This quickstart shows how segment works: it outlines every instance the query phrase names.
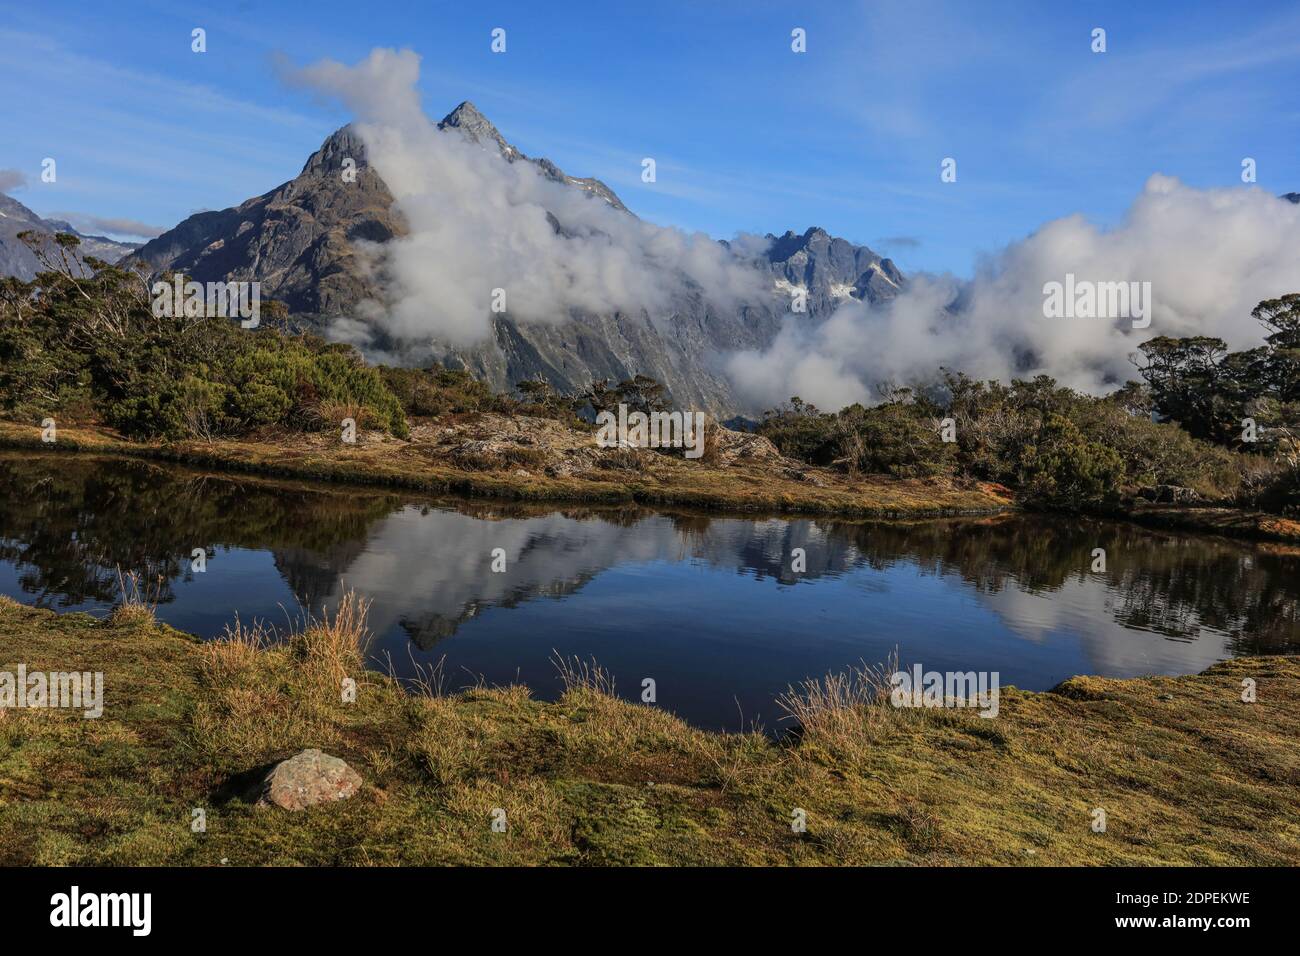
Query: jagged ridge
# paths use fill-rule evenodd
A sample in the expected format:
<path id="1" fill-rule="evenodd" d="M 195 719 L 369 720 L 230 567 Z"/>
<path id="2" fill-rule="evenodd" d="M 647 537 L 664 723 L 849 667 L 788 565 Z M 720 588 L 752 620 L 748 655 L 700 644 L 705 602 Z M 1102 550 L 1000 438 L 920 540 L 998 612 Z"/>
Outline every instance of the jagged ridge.
<path id="1" fill-rule="evenodd" d="M 673 314 L 654 321 L 647 314 L 577 315 L 559 324 L 522 324 L 507 316 L 494 317 L 494 339 L 472 349 L 453 349 L 434 341 L 414 347 L 377 336 L 374 345 L 415 362 L 435 361 L 469 369 L 502 390 L 524 379 L 542 377 L 565 392 L 584 388 L 594 379 L 650 375 L 665 383 L 676 401 L 720 413 L 745 411 L 715 362 L 722 352 L 766 347 L 778 332 L 790 300 L 783 293 L 797 286 L 807 290 L 808 318 L 818 320 L 846 298 L 880 301 L 895 295 L 905 280 L 891 261 L 813 227 L 801 236 L 791 232 L 777 238 L 756 267 L 771 271 L 774 296 L 725 315 L 711 310 L 701 294 L 688 294 Z M 352 248 L 356 239 L 384 242 L 407 231 L 387 186 L 367 161 L 364 144 L 349 126 L 328 137 L 295 179 L 229 210 L 196 214 L 141 248 L 135 256 L 157 272 L 182 270 L 200 281 L 259 280 L 265 297 L 281 300 L 305 324 L 325 325 L 335 316 L 350 314 L 358 302 L 375 295 Z M 584 192 L 632 216 L 618 196 L 599 179 L 572 177 L 545 158 L 531 158 L 509 143 L 473 103 L 462 102 L 438 124 L 442 130 L 455 130 L 497 160 L 532 163 L 546 178 Z M 344 183 L 339 173 L 348 156 L 358 164 L 356 182 Z"/>

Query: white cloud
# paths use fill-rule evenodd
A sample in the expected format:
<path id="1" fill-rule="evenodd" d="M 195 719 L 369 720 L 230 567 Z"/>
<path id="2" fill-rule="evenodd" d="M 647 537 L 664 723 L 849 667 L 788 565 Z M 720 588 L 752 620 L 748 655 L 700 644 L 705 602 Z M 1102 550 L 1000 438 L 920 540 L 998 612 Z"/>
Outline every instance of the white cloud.
<path id="1" fill-rule="evenodd" d="M 167 231 L 165 227 L 144 223 L 134 219 L 123 217 L 106 217 L 74 212 L 55 212 L 45 218 L 67 221 L 84 234 L 99 234 L 120 235 L 143 238 L 153 238 Z"/>
<path id="2" fill-rule="evenodd" d="M 1300 290 L 1300 207 L 1258 188 L 1195 189 L 1163 175 L 1153 175 L 1116 228 L 1104 231 L 1077 215 L 1055 220 L 986 261 L 968 283 L 949 277 L 919 276 L 895 301 L 876 308 L 857 302 L 845 304 L 820 326 L 789 324 L 769 350 L 733 355 L 728 366 L 742 396 L 767 406 L 796 394 L 829 410 L 871 397 L 878 383 L 931 381 L 940 365 L 983 378 L 1011 379 L 1047 372 L 1066 385 L 1097 394 L 1136 376 L 1128 358 L 1140 343 L 1156 336 L 1216 335 L 1238 348 L 1260 344 L 1261 330 L 1249 313 L 1260 300 Z M 1069 274 L 1095 281 L 1150 282 L 1153 301 L 1151 327 L 1135 330 L 1129 320 L 1044 318 L 1043 285 Z"/>
<path id="3" fill-rule="evenodd" d="M 493 289 L 505 289 L 507 312 L 517 319 L 534 322 L 564 321 L 572 310 L 598 313 L 647 311 L 652 317 L 671 312 L 683 296 L 696 289 L 720 309 L 765 295 L 759 276 L 737 255 L 700 232 L 692 234 L 643 222 L 579 191 L 547 180 L 529 163 L 508 163 L 450 131 L 442 131 L 424 114 L 416 88 L 421 58 L 410 50 L 377 49 L 353 67 L 327 60 L 290 73 L 291 80 L 341 100 L 355 117 L 354 127 L 366 146 L 369 161 L 393 193 L 411 234 L 370 249 L 383 290 L 383 301 L 365 303 L 358 313 L 400 339 L 423 340 L 433 337 L 460 347 L 474 344 L 489 335 Z"/>
<path id="4" fill-rule="evenodd" d="M 0 169 L 0 193 L 7 193 L 19 188 L 23 188 L 27 186 L 27 177 L 21 170 L 15 169 Z"/>

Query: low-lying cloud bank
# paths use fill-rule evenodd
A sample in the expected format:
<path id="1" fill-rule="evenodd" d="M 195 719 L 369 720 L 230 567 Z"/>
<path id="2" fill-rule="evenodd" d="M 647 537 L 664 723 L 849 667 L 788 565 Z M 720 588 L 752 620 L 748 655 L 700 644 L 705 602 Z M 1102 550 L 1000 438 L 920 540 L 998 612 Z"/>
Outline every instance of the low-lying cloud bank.
<path id="1" fill-rule="evenodd" d="M 505 311 L 514 318 L 530 322 L 564 321 L 572 310 L 600 313 L 646 310 L 652 316 L 670 311 L 678 297 L 697 291 L 718 308 L 731 308 L 769 293 L 741 255 L 705 236 L 646 223 L 580 191 L 546 179 L 531 163 L 498 161 L 454 131 L 443 131 L 423 113 L 417 88 L 421 58 L 411 50 L 376 49 L 353 67 L 328 60 L 288 73 L 289 80 L 341 101 L 354 115 L 354 128 L 366 146 L 368 159 L 392 192 L 411 234 L 370 249 L 384 301 L 366 303 L 360 315 L 401 340 L 420 341 L 435 337 L 454 346 L 471 346 L 490 335 L 495 289 L 505 290 Z"/>
<path id="2" fill-rule="evenodd" d="M 1236 347 L 1259 345 L 1262 331 L 1249 312 L 1261 300 L 1300 290 L 1300 206 L 1256 188 L 1196 190 L 1162 174 L 1150 178 L 1118 227 L 1104 231 L 1077 215 L 1055 220 L 987 261 L 969 281 L 930 276 L 915 277 L 904 294 L 882 306 L 847 302 L 820 326 L 790 321 L 770 349 L 733 355 L 727 367 L 741 395 L 763 408 L 797 395 L 828 410 L 878 399 L 877 385 L 931 382 L 941 366 L 982 378 L 1008 379 L 1046 373 L 1075 388 L 1101 394 L 1136 375 L 1129 359 L 1141 343 L 1156 336 L 1215 335 Z M 1126 318 L 1047 318 L 1044 314 L 1044 284 L 1065 281 L 1069 273 L 1079 281 L 1151 283 L 1150 325 L 1142 329 Z"/>
<path id="3" fill-rule="evenodd" d="M 729 356 L 725 364 L 741 398 L 752 408 L 768 407 L 795 394 L 828 409 L 879 398 L 878 385 L 932 382 L 940 366 L 1002 381 L 1044 372 L 1077 389 L 1099 394 L 1135 376 L 1129 358 L 1140 343 L 1157 335 L 1217 334 L 1236 347 L 1258 344 L 1261 330 L 1248 314 L 1258 300 L 1300 290 L 1300 207 L 1257 188 L 1196 189 L 1155 174 L 1117 227 L 1104 231 L 1078 215 L 1056 220 L 987 260 L 969 281 L 949 276 L 915 276 L 897 300 L 877 306 L 848 301 L 822 323 L 794 315 L 770 348 Z M 751 265 L 766 240 L 741 239 L 727 247 L 706 236 L 653 225 L 543 176 L 533 164 L 501 160 L 453 131 L 442 131 L 424 114 L 417 89 L 421 59 L 411 50 L 377 49 L 352 67 L 328 59 L 288 73 L 291 81 L 336 99 L 350 109 L 370 162 L 393 193 L 411 233 L 382 245 L 362 244 L 382 294 L 335 331 L 378 328 L 399 341 L 470 347 L 490 337 L 495 290 L 504 290 L 504 311 L 523 322 L 562 322 L 575 312 L 669 315 L 690 296 L 702 296 L 717 312 L 774 301 L 770 277 Z M 1044 285 L 1071 277 L 1080 282 L 1150 284 L 1150 325 L 1137 328 L 1129 317 L 1051 318 L 1044 316 Z"/>

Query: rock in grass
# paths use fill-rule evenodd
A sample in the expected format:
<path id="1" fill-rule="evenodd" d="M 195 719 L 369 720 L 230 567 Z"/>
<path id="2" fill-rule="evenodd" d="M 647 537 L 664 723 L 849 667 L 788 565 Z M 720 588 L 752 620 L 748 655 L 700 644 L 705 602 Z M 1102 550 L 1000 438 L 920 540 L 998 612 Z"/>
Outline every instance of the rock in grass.
<path id="1" fill-rule="evenodd" d="M 346 799 L 356 794 L 362 783 L 361 777 L 341 759 L 324 753 L 318 749 L 308 749 L 275 765 L 268 773 L 263 783 L 258 805 L 272 805 L 295 811 L 322 803 Z"/>

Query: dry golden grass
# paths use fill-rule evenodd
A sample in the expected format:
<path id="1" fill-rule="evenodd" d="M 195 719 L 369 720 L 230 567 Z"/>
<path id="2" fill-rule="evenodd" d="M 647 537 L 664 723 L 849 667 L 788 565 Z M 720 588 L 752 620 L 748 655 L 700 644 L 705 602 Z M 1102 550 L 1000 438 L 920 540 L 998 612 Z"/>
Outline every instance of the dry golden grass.
<path id="1" fill-rule="evenodd" d="M 245 625 L 237 614 L 234 622 L 225 626 L 221 637 L 203 644 L 202 653 L 208 669 L 217 680 L 228 680 L 246 672 L 256 664 L 258 654 L 275 643 L 274 631 L 262 622 L 255 619 L 251 625 Z"/>
<path id="2" fill-rule="evenodd" d="M 883 728 L 897 718 L 898 712 L 889 706 L 890 676 L 899 669 L 896 651 L 887 662 L 874 666 L 863 664 L 838 672 L 832 672 L 819 679 L 806 680 L 779 696 L 777 702 L 788 718 L 803 736 L 842 750 L 876 739 Z"/>
<path id="3" fill-rule="evenodd" d="M 140 576 L 135 572 L 130 572 L 124 575 L 119 567 L 117 574 L 119 599 L 109 614 L 109 621 L 115 626 L 141 626 L 153 623 L 156 619 L 157 596 L 162 586 L 161 576 L 152 586 L 148 585 L 142 586 Z"/>
<path id="4" fill-rule="evenodd" d="M 365 623 L 371 602 L 348 587 L 342 594 L 332 615 L 326 607 L 322 607 L 319 618 L 307 613 L 300 626 L 296 627 L 289 640 L 289 646 L 301 665 L 321 683 L 337 688 L 346 677 L 357 679 L 364 668 L 367 652 L 373 636 Z"/>
<path id="5" fill-rule="evenodd" d="M 201 645 L 202 680 L 207 692 L 197 701 L 192 726 L 194 747 L 216 765 L 234 768 L 242 763 L 255 765 L 300 749 L 334 743 L 340 738 L 331 715 L 345 702 L 345 679 L 361 685 L 369 678 L 363 663 L 371 635 L 365 623 L 370 603 L 349 589 L 343 593 L 333 614 L 323 607 L 318 617 L 308 613 L 281 635 L 261 621 L 246 626 L 237 618 L 219 639 Z M 283 685 L 290 681 L 299 691 L 285 695 Z"/>
<path id="6" fill-rule="evenodd" d="M 979 864 L 1298 865 L 1300 856 L 1300 658 L 1242 658 L 1190 677 L 1123 680 L 1079 677 L 1046 694 L 1003 687 L 997 719 L 951 709 L 894 711 L 880 702 L 882 669 L 864 668 L 792 689 L 786 700 L 800 731 L 778 741 L 759 733 L 715 734 L 690 727 L 664 709 L 613 698 L 599 666 L 569 661 L 569 686 L 557 702 L 538 702 L 522 687 L 480 688 L 438 696 L 411 693 L 385 675 L 358 671 L 355 703 L 321 683 L 354 664 L 365 630 L 365 606 L 354 600 L 329 616 L 322 631 L 271 641 L 263 629 L 235 624 L 219 645 L 204 645 L 161 625 L 125 626 L 0 602 L 0 643 L 30 666 L 104 671 L 107 701 L 103 718 L 13 712 L 0 722 L 0 864 L 473 864 Z M 358 797 L 298 814 L 257 811 L 239 793 L 250 772 L 307 747 L 320 747 L 349 761 L 368 784 Z M 208 833 L 189 831 L 191 809 L 210 808 Z M 1092 812 L 1106 809 L 1108 831 L 1092 832 Z M 1240 700 L 1244 679 L 1256 681 L 1257 703 Z M 505 832 L 491 829 L 495 810 L 505 811 Z M 798 811 L 807 830 L 791 828 Z"/>
<path id="7" fill-rule="evenodd" d="M 585 661 L 577 657 L 566 658 L 553 651 L 552 662 L 556 667 L 566 693 L 587 691 L 599 695 L 616 696 L 615 683 L 612 674 L 602 668 L 595 660 Z"/>
<path id="8" fill-rule="evenodd" d="M 372 426 L 368 408 L 360 403 L 332 401 L 322 401 L 313 409 L 321 428 L 338 431 L 346 420 L 351 420 L 358 429 Z"/>

